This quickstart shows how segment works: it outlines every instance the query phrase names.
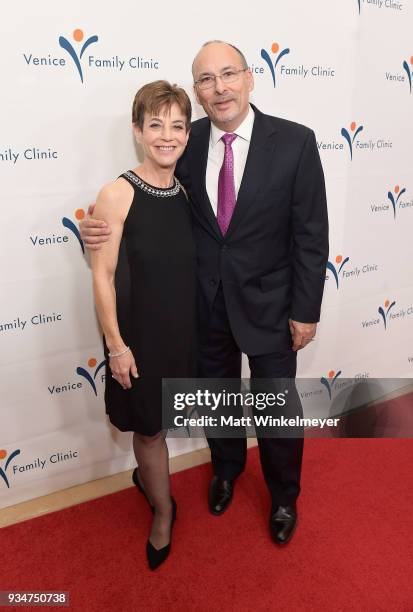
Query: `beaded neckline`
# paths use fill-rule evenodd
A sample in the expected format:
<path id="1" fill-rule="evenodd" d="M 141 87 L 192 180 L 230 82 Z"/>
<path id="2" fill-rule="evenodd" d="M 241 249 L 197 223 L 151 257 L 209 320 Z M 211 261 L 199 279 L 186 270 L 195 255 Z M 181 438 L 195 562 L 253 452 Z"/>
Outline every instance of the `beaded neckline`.
<path id="1" fill-rule="evenodd" d="M 151 185 L 142 180 L 141 178 L 132 171 L 128 171 L 123 174 L 144 191 L 156 197 L 170 197 L 174 196 L 178 194 L 181 186 L 178 180 L 174 177 L 175 183 L 173 187 L 169 188 L 158 188 Z"/>

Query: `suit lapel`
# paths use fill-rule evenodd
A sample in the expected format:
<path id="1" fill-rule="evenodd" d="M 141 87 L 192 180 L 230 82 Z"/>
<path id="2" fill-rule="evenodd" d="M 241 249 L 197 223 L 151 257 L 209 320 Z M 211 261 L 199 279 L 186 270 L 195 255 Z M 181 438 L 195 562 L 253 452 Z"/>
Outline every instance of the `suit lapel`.
<path id="1" fill-rule="evenodd" d="M 191 134 L 191 145 L 188 157 L 190 168 L 192 189 L 195 196 L 193 204 L 195 213 L 198 217 L 206 221 L 216 236 L 222 241 L 222 235 L 215 215 L 212 208 L 206 189 L 206 173 L 210 135 L 210 121 L 206 119 L 201 124 L 196 127 Z"/>
<path id="2" fill-rule="evenodd" d="M 243 175 L 234 211 L 226 236 L 227 239 L 233 232 L 253 201 L 258 191 L 262 185 L 266 183 L 268 168 L 273 155 L 275 144 L 275 128 L 267 121 L 265 116 L 253 106 L 255 115 L 250 145 Z"/>

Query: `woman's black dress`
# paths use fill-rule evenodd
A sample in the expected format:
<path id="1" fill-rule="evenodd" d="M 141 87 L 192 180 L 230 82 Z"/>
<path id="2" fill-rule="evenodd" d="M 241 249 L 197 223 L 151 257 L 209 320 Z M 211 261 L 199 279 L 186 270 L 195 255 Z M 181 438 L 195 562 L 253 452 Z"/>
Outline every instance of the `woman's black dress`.
<path id="1" fill-rule="evenodd" d="M 174 187 L 165 189 L 156 188 L 143 181 L 131 170 L 121 176 L 133 186 L 134 197 L 124 225 L 115 279 L 118 323 L 123 341 L 132 349 L 140 378 L 135 379 L 130 375 L 132 388 L 124 390 L 112 376 L 108 365 L 106 367 L 106 382 L 105 395 L 106 411 L 112 424 L 122 431 L 135 431 L 143 435 L 151 436 L 162 430 L 162 378 L 183 378 L 195 376 L 195 316 L 196 260 L 189 206 L 185 193 L 176 178 Z M 105 345 L 105 356 L 108 364 L 108 352 Z"/>

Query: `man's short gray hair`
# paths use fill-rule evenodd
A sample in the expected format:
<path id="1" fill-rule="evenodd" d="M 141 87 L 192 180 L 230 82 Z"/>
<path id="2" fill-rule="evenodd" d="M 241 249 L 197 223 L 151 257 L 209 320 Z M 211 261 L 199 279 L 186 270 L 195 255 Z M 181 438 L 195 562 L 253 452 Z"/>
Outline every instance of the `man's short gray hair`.
<path id="1" fill-rule="evenodd" d="M 243 54 L 241 50 L 234 45 L 225 41 L 221 40 L 211 40 L 206 42 L 202 45 L 200 50 L 209 45 L 212 44 L 216 43 L 223 44 L 227 45 L 234 49 L 239 55 L 241 59 L 243 66 L 245 69 L 249 68 L 245 55 Z M 192 73 L 194 77 L 194 67 L 196 56 L 195 57 L 192 64 Z M 198 51 L 197 55 L 200 53 Z"/>

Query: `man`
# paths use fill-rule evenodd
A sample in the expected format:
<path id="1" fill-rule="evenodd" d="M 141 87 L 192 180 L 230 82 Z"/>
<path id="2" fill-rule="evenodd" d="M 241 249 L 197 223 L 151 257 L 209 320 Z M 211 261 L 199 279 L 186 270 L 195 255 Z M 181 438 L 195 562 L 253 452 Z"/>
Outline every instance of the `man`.
<path id="1" fill-rule="evenodd" d="M 253 76 L 242 53 L 235 46 L 219 41 L 211 41 L 202 46 L 193 63 L 194 88 L 196 97 L 208 116 L 193 123 L 187 148 L 177 167 L 177 175 L 189 193 L 191 199 L 198 259 L 199 301 L 199 375 L 208 378 L 241 378 L 241 352 L 248 356 L 252 379 L 296 377 L 296 353 L 314 338 L 320 313 L 328 251 L 328 225 L 324 179 L 314 133 L 304 126 L 264 114 L 249 103 L 249 94 L 253 89 Z M 289 541 L 295 529 L 297 517 L 296 501 L 300 491 L 303 438 L 259 438 L 258 442 L 263 473 L 271 495 L 270 532 L 275 543 L 283 544 Z M 232 501 L 235 480 L 244 469 L 247 449 L 245 438 L 208 438 L 214 475 L 209 490 L 209 506 L 212 514 L 221 515 Z M 108 229 L 88 217 L 81 224 L 82 237 L 89 248 L 95 248 Z"/>

